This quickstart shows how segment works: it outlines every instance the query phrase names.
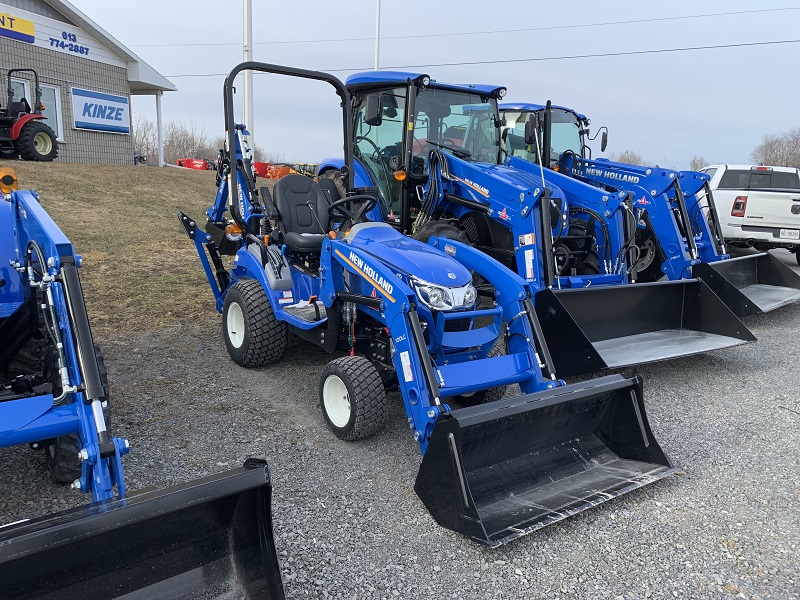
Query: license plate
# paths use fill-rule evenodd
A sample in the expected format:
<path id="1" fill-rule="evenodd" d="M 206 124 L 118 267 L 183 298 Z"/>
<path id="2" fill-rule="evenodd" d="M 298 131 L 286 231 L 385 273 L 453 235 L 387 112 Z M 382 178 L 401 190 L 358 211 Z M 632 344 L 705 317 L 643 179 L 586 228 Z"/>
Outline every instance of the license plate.
<path id="1" fill-rule="evenodd" d="M 779 237 L 786 239 L 796 239 L 796 240 L 800 239 L 800 230 L 788 229 L 780 229 Z"/>

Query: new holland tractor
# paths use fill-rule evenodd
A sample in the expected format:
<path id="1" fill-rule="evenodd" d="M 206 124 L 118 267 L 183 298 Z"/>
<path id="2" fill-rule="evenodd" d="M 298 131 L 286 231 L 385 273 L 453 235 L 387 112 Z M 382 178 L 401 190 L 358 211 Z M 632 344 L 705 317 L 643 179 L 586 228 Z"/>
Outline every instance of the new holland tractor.
<path id="1" fill-rule="evenodd" d="M 43 121 L 47 118 L 43 115 L 42 91 L 39 84 L 38 73 L 32 69 L 10 69 L 7 73 L 7 84 L 8 100 L 5 108 L 0 107 L 0 159 L 15 159 L 20 156 L 25 160 L 38 161 L 52 161 L 58 156 L 58 145 L 56 133 Z M 33 75 L 34 91 L 33 107 L 23 96 L 16 100 L 12 77 L 16 73 L 29 73 Z"/>
<path id="2" fill-rule="evenodd" d="M 738 317 L 770 311 L 800 299 L 800 277 L 768 252 L 731 259 L 727 251 L 720 220 L 706 174 L 692 171 L 677 171 L 654 166 L 639 166 L 602 159 L 593 159 L 588 145 L 590 119 L 572 109 L 548 104 L 544 105 L 532 104 L 500 104 L 505 124 L 504 139 L 509 166 L 537 173 L 540 164 L 590 184 L 610 194 L 624 194 L 622 202 L 629 201 L 635 214 L 636 228 L 634 265 L 639 282 L 655 281 L 664 277 L 675 280 L 697 277 L 703 280 Z M 528 121 L 538 132 L 542 143 L 541 162 L 534 139 L 524 133 Z M 601 152 L 607 147 L 607 134 L 604 130 L 601 143 Z"/>
<path id="3" fill-rule="evenodd" d="M 0 449 L 24 444 L 45 455 L 52 480 L 89 494 L 93 502 L 78 508 L 0 526 L 0 599 L 28 600 L 50 598 L 73 600 L 92 598 L 173 598 L 222 597 L 284 599 L 271 525 L 271 487 L 266 462 L 252 458 L 241 468 L 169 488 L 128 494 L 124 483 L 121 458 L 130 451 L 128 441 L 109 434 L 109 387 L 103 358 L 93 341 L 79 276 L 82 259 L 42 206 L 38 194 L 31 190 L 19 190 L 14 171 L 0 166 L 0 422 Z"/>
<path id="4" fill-rule="evenodd" d="M 346 85 L 330 74 L 248 61 L 232 69 L 224 84 L 226 147 L 220 156 L 216 197 L 203 226 L 182 212 L 178 217 L 196 248 L 222 316 L 223 337 L 232 360 L 244 367 L 266 366 L 282 359 L 290 334 L 343 355 L 326 365 L 319 379 L 319 404 L 329 427 L 340 440 L 356 440 L 376 433 L 387 419 L 386 389 L 399 389 L 406 410 L 408 426 L 423 455 L 414 489 L 438 523 L 494 547 L 674 472 L 647 425 L 640 380 L 612 376 L 568 386 L 557 377 L 533 307 L 530 284 L 469 244 L 432 236 L 427 244 L 405 236 L 383 220 L 368 220 L 380 199 L 353 187 L 353 105 Z M 331 84 L 341 99 L 344 130 L 343 195 L 333 186 L 302 175 L 289 175 L 278 180 L 272 192 L 255 187 L 245 125 L 234 122 L 233 86 L 236 75 L 245 70 L 316 80 Z M 492 284 L 496 307 L 477 309 L 473 273 L 478 273 Z M 523 395 L 500 399 L 505 385 L 518 383 Z"/>
<path id="5" fill-rule="evenodd" d="M 381 71 L 354 74 L 346 80 L 353 97 L 355 187 L 370 189 L 381 201 L 369 216 L 375 221 L 384 220 L 403 232 L 424 240 L 432 236 L 451 238 L 476 247 L 525 280 L 534 292 L 534 305 L 557 372 L 563 376 L 666 359 L 744 343 L 755 338 L 702 281 L 695 279 L 630 286 L 636 226 L 634 213 L 624 192 L 609 192 L 552 171 L 535 173 L 505 165 L 501 144 L 501 123 L 497 104 L 506 88 L 481 85 L 456 85 L 433 81 L 427 74 Z M 330 158 L 320 164 L 320 180 L 336 176 L 344 161 Z M 491 296 L 492 286 L 476 276 L 478 286 Z"/>

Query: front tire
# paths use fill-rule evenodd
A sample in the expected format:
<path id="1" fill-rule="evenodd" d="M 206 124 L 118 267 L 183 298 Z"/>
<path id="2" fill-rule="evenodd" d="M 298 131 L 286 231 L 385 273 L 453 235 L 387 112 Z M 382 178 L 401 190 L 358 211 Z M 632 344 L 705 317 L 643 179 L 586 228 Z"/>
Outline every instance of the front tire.
<path id="1" fill-rule="evenodd" d="M 23 126 L 15 143 L 15 148 L 24 160 L 49 162 L 55 159 L 58 154 L 58 144 L 55 134 L 51 128 L 45 124 L 39 121 L 30 121 Z"/>
<path id="2" fill-rule="evenodd" d="M 19 155 L 16 149 L 6 149 L 0 148 L 0 159 L 10 160 L 14 160 L 18 159 Z"/>
<path id="3" fill-rule="evenodd" d="M 52 481 L 58 483 L 71 483 L 82 476 L 82 466 L 78 455 L 81 447 L 77 433 L 57 437 L 46 449 L 49 473 Z M 110 411 L 108 406 L 109 394 L 108 374 L 103 355 L 99 347 L 95 343 L 95 351 L 101 383 L 103 388 L 106 407 L 102 408 L 107 432 L 110 431 L 111 423 Z"/>
<path id="4" fill-rule="evenodd" d="M 471 245 L 470 241 L 465 231 L 453 225 L 449 222 L 436 220 L 427 222 L 419 229 L 414 233 L 413 238 L 427 244 L 430 237 L 434 236 L 458 241 L 467 245 Z"/>
<path id="5" fill-rule="evenodd" d="M 352 441 L 369 437 L 381 430 L 386 422 L 387 414 L 385 391 L 381 377 L 374 365 L 362 356 L 347 356 L 331 361 L 324 369 L 320 379 L 319 391 L 321 408 L 327 424 L 337 437 L 344 440 Z"/>
<path id="6" fill-rule="evenodd" d="M 265 292 L 257 280 L 242 280 L 233 285 L 226 293 L 222 316 L 224 341 L 230 356 L 239 365 L 247 368 L 264 366 L 275 363 L 283 357 L 286 349 L 288 334 L 286 323 L 277 319 Z"/>

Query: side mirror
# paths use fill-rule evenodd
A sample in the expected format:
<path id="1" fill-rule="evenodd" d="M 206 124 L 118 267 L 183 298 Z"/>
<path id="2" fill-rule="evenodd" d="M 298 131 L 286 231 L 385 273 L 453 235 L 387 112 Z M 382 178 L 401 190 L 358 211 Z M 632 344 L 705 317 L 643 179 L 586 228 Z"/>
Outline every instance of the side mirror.
<path id="1" fill-rule="evenodd" d="M 539 127 L 539 121 L 537 113 L 531 113 L 528 118 L 525 124 L 524 138 L 527 145 L 535 145 Z"/>
<path id="2" fill-rule="evenodd" d="M 374 126 L 379 126 L 382 122 L 382 109 L 381 94 L 373 94 L 368 96 L 366 101 L 365 116 L 364 120 L 367 125 Z"/>
<path id="3" fill-rule="evenodd" d="M 607 131 L 603 131 L 601 138 L 601 152 L 605 152 L 606 148 L 607 148 L 608 138 Z"/>

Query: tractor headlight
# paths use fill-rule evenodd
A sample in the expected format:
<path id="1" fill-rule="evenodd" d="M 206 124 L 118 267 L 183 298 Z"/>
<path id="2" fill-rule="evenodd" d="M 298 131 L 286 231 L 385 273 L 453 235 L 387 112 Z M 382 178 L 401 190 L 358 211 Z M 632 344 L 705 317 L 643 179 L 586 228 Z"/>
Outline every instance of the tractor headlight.
<path id="1" fill-rule="evenodd" d="M 441 311 L 462 308 L 468 308 L 474 305 L 477 296 L 477 292 L 471 284 L 459 287 L 449 287 L 437 285 L 418 278 L 412 277 L 411 282 L 412 286 L 422 303 L 432 309 Z"/>
<path id="2" fill-rule="evenodd" d="M 464 303 L 466 306 L 470 306 L 474 304 L 477 298 L 477 291 L 472 285 L 468 285 L 466 290 L 464 294 Z"/>

